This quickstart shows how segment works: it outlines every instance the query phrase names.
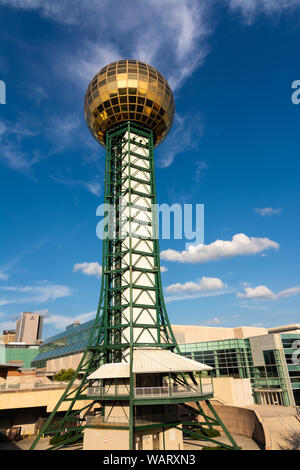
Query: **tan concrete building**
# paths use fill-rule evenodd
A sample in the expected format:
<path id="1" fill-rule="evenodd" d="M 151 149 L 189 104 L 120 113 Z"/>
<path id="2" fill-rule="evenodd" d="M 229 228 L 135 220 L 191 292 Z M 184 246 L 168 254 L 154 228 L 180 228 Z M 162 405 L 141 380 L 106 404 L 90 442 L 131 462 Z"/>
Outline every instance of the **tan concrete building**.
<path id="1" fill-rule="evenodd" d="M 217 341 L 229 339 L 239 339 L 248 338 L 254 336 L 264 335 L 268 334 L 268 330 L 264 328 L 256 327 L 252 327 L 244 326 L 232 328 L 222 327 L 213 327 L 190 325 L 172 325 L 172 328 L 177 341 L 179 344 L 190 343 L 197 343 L 211 341 Z"/>
<path id="2" fill-rule="evenodd" d="M 4 330 L 2 336 L 0 338 L 0 343 L 3 342 L 1 343 L 7 344 L 15 341 L 15 335 L 16 331 L 14 330 Z"/>
<path id="3" fill-rule="evenodd" d="M 16 329 L 15 342 L 23 342 L 27 344 L 34 344 L 36 341 L 41 339 L 43 320 L 43 316 L 36 313 L 28 312 L 23 312 L 20 318 L 17 322 Z"/>

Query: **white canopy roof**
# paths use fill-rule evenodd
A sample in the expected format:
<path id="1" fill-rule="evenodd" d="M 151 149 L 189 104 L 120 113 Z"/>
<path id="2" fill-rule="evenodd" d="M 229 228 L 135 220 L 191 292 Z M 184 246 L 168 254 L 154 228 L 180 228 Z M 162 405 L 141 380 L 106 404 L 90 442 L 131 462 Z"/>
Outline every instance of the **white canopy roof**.
<path id="1" fill-rule="evenodd" d="M 144 373 L 167 372 L 187 372 L 207 370 L 211 370 L 211 367 L 183 356 L 177 354 L 170 351 L 159 348 L 160 349 L 135 349 L 133 356 L 133 373 Z"/>
<path id="2" fill-rule="evenodd" d="M 86 378 L 91 379 L 95 379 L 116 378 L 122 378 L 129 377 L 130 372 L 129 369 L 129 364 L 127 363 L 109 363 L 101 366 L 95 371 Z"/>
<path id="3" fill-rule="evenodd" d="M 206 365 L 164 349 L 160 348 L 138 348 L 133 351 L 133 374 L 150 373 L 187 372 L 209 370 L 213 368 Z M 113 363 L 105 364 L 88 376 L 88 379 L 121 378 L 128 377 L 130 376 L 129 364 L 125 362 Z"/>

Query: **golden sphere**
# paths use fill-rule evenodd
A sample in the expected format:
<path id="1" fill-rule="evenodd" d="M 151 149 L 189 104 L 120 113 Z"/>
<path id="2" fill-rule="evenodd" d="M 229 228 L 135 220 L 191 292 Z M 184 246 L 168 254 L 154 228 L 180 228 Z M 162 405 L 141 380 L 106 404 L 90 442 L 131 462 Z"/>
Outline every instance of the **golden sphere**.
<path id="1" fill-rule="evenodd" d="M 84 104 L 84 113 L 87 124 L 92 134 L 99 143 L 105 146 L 105 133 L 109 129 L 127 121 L 135 122 L 153 130 L 154 142 L 155 146 L 159 145 L 167 135 L 172 125 L 175 108 L 173 94 L 169 85 L 161 73 L 146 63 L 135 60 L 119 60 L 104 67 L 94 76 L 87 89 Z"/>

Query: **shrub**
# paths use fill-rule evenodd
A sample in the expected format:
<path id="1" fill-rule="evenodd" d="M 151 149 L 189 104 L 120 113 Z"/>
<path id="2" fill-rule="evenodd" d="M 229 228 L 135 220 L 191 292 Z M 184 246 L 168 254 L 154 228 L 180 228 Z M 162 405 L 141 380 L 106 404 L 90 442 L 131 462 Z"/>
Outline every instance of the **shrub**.
<path id="1" fill-rule="evenodd" d="M 228 450 L 227 448 L 220 446 L 205 446 L 201 449 L 204 450 Z"/>
<path id="2" fill-rule="evenodd" d="M 73 377 L 75 372 L 73 368 L 72 370 L 71 368 L 66 370 L 64 369 L 54 375 L 53 380 L 56 381 L 70 381 Z"/>
<path id="3" fill-rule="evenodd" d="M 72 431 L 74 432 L 69 432 L 58 435 L 53 436 L 50 440 L 49 444 L 52 445 L 54 445 L 62 443 L 67 439 L 76 435 L 76 432 Z M 77 442 L 82 439 L 82 435 L 80 434 L 78 434 L 77 439 L 73 441 L 70 444 Z"/>
<path id="4" fill-rule="evenodd" d="M 201 440 L 202 437 L 211 437 L 211 438 L 220 436 L 221 435 L 219 431 L 215 429 L 209 429 L 203 428 L 193 427 L 187 429 L 190 430 L 199 435 L 197 437 L 188 433 L 186 433 L 188 437 L 189 437 L 192 439 L 197 439 Z"/>

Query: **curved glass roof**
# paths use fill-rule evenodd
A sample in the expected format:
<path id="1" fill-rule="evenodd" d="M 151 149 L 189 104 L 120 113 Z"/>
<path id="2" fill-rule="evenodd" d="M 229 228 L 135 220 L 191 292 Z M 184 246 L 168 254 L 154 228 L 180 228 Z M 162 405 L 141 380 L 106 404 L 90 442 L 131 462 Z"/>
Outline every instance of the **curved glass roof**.
<path id="1" fill-rule="evenodd" d="M 32 360 L 32 365 L 39 361 L 43 361 L 62 356 L 71 354 L 75 354 L 84 351 L 88 344 L 88 342 L 95 319 L 82 324 L 74 323 L 68 326 L 63 332 L 46 339 L 40 347 L 40 353 Z"/>

